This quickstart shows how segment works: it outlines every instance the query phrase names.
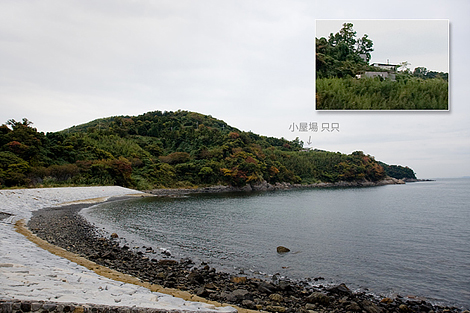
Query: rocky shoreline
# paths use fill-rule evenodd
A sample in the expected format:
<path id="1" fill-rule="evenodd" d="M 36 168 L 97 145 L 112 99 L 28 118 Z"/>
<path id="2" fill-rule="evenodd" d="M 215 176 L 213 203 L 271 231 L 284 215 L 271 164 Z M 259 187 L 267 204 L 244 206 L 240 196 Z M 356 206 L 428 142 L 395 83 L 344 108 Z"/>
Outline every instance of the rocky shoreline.
<path id="1" fill-rule="evenodd" d="M 196 188 L 153 189 L 144 191 L 147 193 L 159 196 L 171 196 L 192 193 L 208 193 L 231 192 L 271 191 L 276 190 L 305 189 L 311 188 L 358 187 L 369 187 L 396 184 L 405 184 L 404 180 L 388 177 L 379 181 L 373 182 L 365 180 L 348 182 L 349 181 L 339 181 L 334 183 L 322 182 L 310 184 L 293 184 L 285 182 L 272 184 L 268 183 L 265 181 L 248 184 L 242 187 L 238 187 L 222 185 L 213 186 Z"/>
<path id="2" fill-rule="evenodd" d="M 338 312 L 385 313 L 389 312 L 404 313 L 418 312 L 433 313 L 443 312 L 447 313 L 462 312 L 460 308 L 437 306 L 425 301 L 397 296 L 396 298 L 379 298 L 363 293 L 355 293 L 343 284 L 335 286 L 313 286 L 307 281 L 293 281 L 275 278 L 269 281 L 221 272 L 204 263 L 196 264 L 190 259 L 173 260 L 170 256 L 157 253 L 150 246 L 139 249 L 122 244 L 118 234 L 107 235 L 101 234 L 79 214 L 80 210 L 89 206 L 89 204 L 74 204 L 68 206 L 44 209 L 34 212 L 28 224 L 29 229 L 39 237 L 55 245 L 82 256 L 98 264 L 135 277 L 144 282 L 185 291 L 203 298 L 221 303 L 228 303 L 245 309 L 272 312 L 300 312 L 305 313 Z M 176 194 L 167 189 L 165 194 Z"/>

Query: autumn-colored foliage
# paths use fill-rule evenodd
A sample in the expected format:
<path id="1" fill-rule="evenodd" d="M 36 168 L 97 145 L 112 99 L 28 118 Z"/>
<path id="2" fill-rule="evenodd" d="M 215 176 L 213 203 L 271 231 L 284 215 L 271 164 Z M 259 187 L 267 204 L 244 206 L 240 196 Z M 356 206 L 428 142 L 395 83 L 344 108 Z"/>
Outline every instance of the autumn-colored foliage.
<path id="1" fill-rule="evenodd" d="M 357 152 L 350 155 L 321 151 L 302 152 L 302 142 L 297 139 L 291 141 L 241 131 L 209 116 L 187 111 L 165 112 L 156 111 L 133 117 L 115 117 L 98 120 L 71 128 L 65 131 L 45 134 L 37 131 L 26 118 L 21 122 L 11 120 L 0 127 L 0 187 L 23 186 L 98 185 L 118 185 L 140 189 L 220 184 L 240 186 L 266 181 L 270 183 L 282 182 L 299 183 L 363 179 L 375 181 L 385 177 L 384 168 L 370 156 Z"/>

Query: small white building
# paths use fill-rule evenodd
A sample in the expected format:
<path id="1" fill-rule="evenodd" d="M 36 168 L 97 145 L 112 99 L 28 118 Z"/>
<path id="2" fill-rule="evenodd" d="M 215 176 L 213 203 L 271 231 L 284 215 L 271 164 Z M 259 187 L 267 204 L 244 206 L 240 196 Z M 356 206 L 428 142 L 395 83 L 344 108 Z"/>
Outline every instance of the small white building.
<path id="1" fill-rule="evenodd" d="M 365 73 L 360 76 L 363 77 L 381 77 L 385 79 L 389 79 L 393 81 L 395 81 L 395 75 L 394 73 L 386 72 L 365 72 Z"/>
<path id="2" fill-rule="evenodd" d="M 400 65 L 393 64 L 389 64 L 387 59 L 387 63 L 373 63 L 369 66 L 376 67 L 378 71 L 366 71 L 362 74 L 356 75 L 356 78 L 360 78 L 381 77 L 384 79 L 389 79 L 393 81 L 397 80 L 396 79 L 396 74 L 395 74 L 397 69 Z M 383 71 L 379 71 L 380 68 Z"/>

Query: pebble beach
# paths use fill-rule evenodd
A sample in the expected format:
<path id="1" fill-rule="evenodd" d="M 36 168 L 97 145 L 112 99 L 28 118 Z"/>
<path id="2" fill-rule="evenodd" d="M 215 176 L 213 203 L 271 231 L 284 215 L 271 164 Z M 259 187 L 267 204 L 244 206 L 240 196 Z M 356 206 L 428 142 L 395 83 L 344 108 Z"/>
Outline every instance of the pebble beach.
<path id="1" fill-rule="evenodd" d="M 88 308 L 107 307 L 138 310 L 139 308 L 146 312 L 150 309 L 157 311 L 200 312 L 237 312 L 232 306 L 216 307 L 206 303 L 187 301 L 167 294 L 151 291 L 145 287 L 106 278 L 87 268 L 43 249 L 15 230 L 15 225 L 20 221 L 27 223 L 34 211 L 48 207 L 59 207 L 66 204 L 77 203 L 97 203 L 113 197 L 134 196 L 142 196 L 141 192 L 120 187 L 77 187 L 33 189 L 0 190 L 0 311 L 23 311 L 41 309 L 45 311 L 60 310 L 66 311 L 72 308 Z"/>

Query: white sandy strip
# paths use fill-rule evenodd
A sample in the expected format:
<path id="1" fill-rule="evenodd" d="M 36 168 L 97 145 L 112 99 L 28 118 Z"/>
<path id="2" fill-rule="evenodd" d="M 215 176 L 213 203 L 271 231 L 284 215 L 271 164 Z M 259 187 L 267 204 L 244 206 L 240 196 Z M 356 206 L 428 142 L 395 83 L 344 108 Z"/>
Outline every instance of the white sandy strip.
<path id="1" fill-rule="evenodd" d="M 0 299 L 39 300 L 58 302 L 90 303 L 104 305 L 137 307 L 198 312 L 237 312 L 233 307 L 215 307 L 209 304 L 187 301 L 168 295 L 151 291 L 143 287 L 116 281 L 103 277 L 88 269 L 70 261 L 43 250 L 14 230 L 14 222 L 20 219 L 28 220 L 31 216 L 31 212 L 42 208 L 62 205 L 69 202 L 88 199 L 136 194 L 141 192 L 121 187 L 76 187 L 66 188 L 0 190 L 0 211 L 15 215 L 0 222 Z"/>

